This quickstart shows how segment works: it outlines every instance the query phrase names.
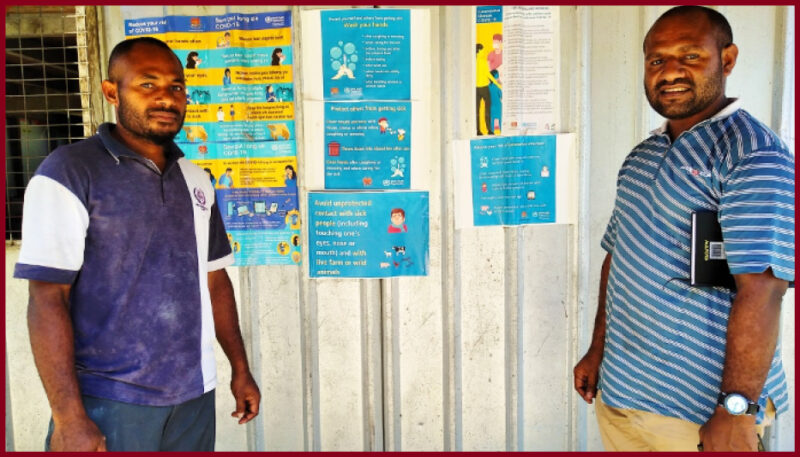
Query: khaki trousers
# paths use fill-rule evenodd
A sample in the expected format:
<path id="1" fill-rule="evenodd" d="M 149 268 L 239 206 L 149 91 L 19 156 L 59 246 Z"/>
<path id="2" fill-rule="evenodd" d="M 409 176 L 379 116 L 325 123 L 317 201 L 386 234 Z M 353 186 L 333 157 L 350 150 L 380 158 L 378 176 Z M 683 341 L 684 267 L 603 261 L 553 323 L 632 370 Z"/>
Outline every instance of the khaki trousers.
<path id="1" fill-rule="evenodd" d="M 658 451 L 681 452 L 696 452 L 699 441 L 699 430 L 702 425 L 681 419 L 638 410 L 617 408 L 609 406 L 602 401 L 601 393 L 599 390 L 595 402 L 595 409 L 602 441 L 606 451 Z M 757 433 L 763 437 L 764 428 L 772 422 L 775 416 L 775 409 L 772 402 L 768 401 L 765 421 L 757 426 Z"/>

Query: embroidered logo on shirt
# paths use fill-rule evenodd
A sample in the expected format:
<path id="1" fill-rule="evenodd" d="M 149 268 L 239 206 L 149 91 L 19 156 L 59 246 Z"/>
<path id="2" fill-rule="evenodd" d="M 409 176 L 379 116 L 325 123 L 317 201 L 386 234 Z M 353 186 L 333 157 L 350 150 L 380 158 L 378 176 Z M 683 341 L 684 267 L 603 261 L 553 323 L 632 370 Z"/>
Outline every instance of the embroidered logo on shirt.
<path id="1" fill-rule="evenodd" d="M 204 193 L 201 188 L 195 187 L 193 191 L 194 196 L 196 201 L 196 206 L 200 207 L 203 211 L 207 211 L 208 209 L 206 206 L 206 198 Z"/>
<path id="2" fill-rule="evenodd" d="M 691 175 L 697 177 L 695 176 L 710 177 L 711 175 L 712 174 L 708 171 L 700 170 L 693 168 L 689 166 L 681 166 L 680 169 L 687 171 Z"/>

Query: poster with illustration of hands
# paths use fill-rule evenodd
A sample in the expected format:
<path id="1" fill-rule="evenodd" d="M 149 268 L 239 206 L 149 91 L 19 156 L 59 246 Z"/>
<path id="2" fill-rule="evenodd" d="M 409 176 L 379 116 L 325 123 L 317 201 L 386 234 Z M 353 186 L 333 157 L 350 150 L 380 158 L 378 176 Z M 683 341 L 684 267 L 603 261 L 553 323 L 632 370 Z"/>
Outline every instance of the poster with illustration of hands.
<path id="1" fill-rule="evenodd" d="M 307 99 L 336 101 L 351 100 L 410 100 L 430 97 L 430 68 L 431 64 L 430 47 L 431 42 L 428 11 L 421 9 L 387 9 L 310 10 L 302 12 L 303 71 L 304 91 Z"/>
<path id="2" fill-rule="evenodd" d="M 411 191 L 388 192 L 308 192 L 309 274 L 312 278 L 330 277 L 335 278 L 382 278 L 400 276 L 427 276 L 429 259 L 429 192 Z"/>
<path id="3" fill-rule="evenodd" d="M 574 134 L 491 137 L 453 142 L 455 194 L 461 196 L 455 200 L 455 223 L 457 229 L 480 226 L 512 226 L 528 224 L 558 223 L 571 224 L 577 220 L 577 159 Z"/>

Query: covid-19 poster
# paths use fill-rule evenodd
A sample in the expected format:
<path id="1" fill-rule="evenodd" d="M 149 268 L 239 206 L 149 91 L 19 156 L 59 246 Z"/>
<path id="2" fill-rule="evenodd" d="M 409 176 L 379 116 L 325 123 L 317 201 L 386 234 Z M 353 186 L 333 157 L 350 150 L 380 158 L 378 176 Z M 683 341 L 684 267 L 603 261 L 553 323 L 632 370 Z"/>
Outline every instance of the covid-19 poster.
<path id="1" fill-rule="evenodd" d="M 311 277 L 381 278 L 400 276 L 418 276 L 427 274 L 429 258 L 429 209 L 428 192 L 410 191 L 395 191 L 391 192 L 310 192 L 308 199 L 309 223 L 309 272 Z"/>
<path id="2" fill-rule="evenodd" d="M 453 145 L 455 194 L 462 197 L 455 200 L 455 228 L 489 226 L 510 226 L 553 223 L 574 223 L 577 218 L 577 159 L 574 134 L 549 135 L 505 136 L 455 141 Z"/>
<path id="3" fill-rule="evenodd" d="M 171 16 L 125 20 L 126 37 L 152 36 L 166 42 L 182 62 L 187 83 L 187 111 L 184 125 L 175 140 L 188 158 L 206 171 L 216 190 L 217 202 L 228 233 L 237 266 L 296 264 L 300 262 L 300 220 L 297 185 L 297 158 L 295 140 L 293 65 L 291 33 L 291 14 L 287 12 L 253 14 L 235 13 L 213 16 Z"/>

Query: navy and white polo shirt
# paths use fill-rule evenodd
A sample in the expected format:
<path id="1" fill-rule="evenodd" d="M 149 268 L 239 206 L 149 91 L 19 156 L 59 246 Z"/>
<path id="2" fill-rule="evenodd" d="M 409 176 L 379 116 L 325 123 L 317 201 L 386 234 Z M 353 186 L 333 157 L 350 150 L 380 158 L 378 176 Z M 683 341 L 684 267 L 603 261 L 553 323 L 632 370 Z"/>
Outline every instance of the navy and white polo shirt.
<path id="1" fill-rule="evenodd" d="M 233 257 L 208 174 L 184 158 L 179 148 L 172 142 L 163 175 L 154 164 L 115 140 L 110 134 L 113 124 L 103 124 L 92 138 L 55 149 L 38 168 L 25 193 L 20 259 L 15 268 L 14 277 L 71 285 L 70 310 L 74 328 L 76 367 L 82 394 L 142 405 L 163 406 L 177 404 L 202 395 L 215 387 L 216 379 L 213 343 L 215 334 L 206 274 L 232 264 Z"/>
<path id="2" fill-rule="evenodd" d="M 601 368 L 602 400 L 613 407 L 642 410 L 704 424 L 714 411 L 720 388 L 725 352 L 727 324 L 734 293 L 726 288 L 697 288 L 689 286 L 691 213 L 698 210 L 718 211 L 730 270 L 734 274 L 759 273 L 771 268 L 777 278 L 794 281 L 794 157 L 773 131 L 739 108 L 738 101 L 680 135 L 672 144 L 664 126 L 630 152 L 619 172 L 615 207 L 601 246 L 613 255 L 607 289 L 605 353 Z M 763 409 L 769 396 L 780 413 L 787 410 L 788 394 L 778 346 L 762 393 L 758 400 L 762 408 L 757 421 L 763 420 Z"/>

